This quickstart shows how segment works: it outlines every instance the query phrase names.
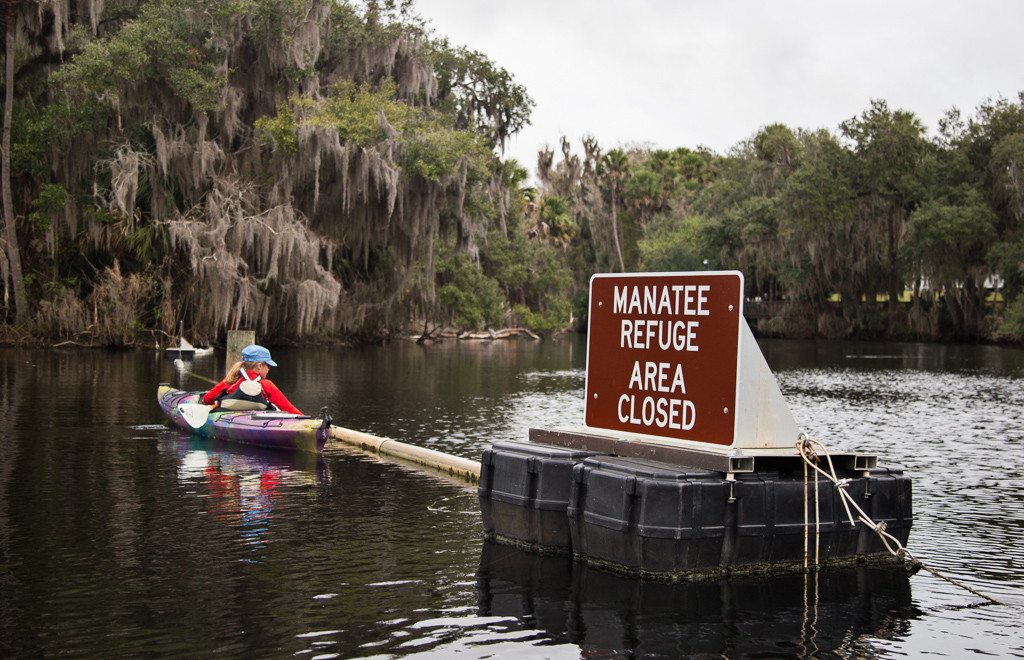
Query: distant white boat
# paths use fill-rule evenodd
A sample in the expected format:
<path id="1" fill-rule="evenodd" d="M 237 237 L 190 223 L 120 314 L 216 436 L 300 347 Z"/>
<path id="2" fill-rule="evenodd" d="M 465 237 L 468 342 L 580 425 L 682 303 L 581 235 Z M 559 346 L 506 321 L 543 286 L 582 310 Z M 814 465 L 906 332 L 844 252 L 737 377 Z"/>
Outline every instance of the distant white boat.
<path id="1" fill-rule="evenodd" d="M 190 360 L 196 357 L 205 355 L 212 354 L 214 349 L 212 347 L 198 348 L 192 345 L 182 337 L 178 346 L 172 346 L 165 349 L 168 357 L 175 359 Z"/>

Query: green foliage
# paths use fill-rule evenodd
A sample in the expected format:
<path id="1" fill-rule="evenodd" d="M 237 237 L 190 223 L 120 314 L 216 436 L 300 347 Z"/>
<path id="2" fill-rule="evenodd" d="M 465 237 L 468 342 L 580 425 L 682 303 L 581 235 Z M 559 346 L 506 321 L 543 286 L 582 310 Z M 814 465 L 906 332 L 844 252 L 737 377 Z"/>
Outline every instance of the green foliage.
<path id="1" fill-rule="evenodd" d="M 258 48 L 266 48 L 268 43 L 278 41 L 285 37 L 284 28 L 290 23 L 289 19 L 294 19 L 304 17 L 309 8 L 308 0 L 207 0 L 202 2 L 204 9 L 213 19 L 211 30 L 214 37 L 221 37 L 236 29 L 240 19 L 248 21 L 248 28 L 245 32 L 246 41 Z"/>
<path id="2" fill-rule="evenodd" d="M 496 280 L 483 275 L 478 264 L 453 255 L 438 273 L 419 270 L 434 262 L 433 240 L 457 242 L 458 250 L 475 255 L 486 229 L 521 233 L 529 202 L 515 191 L 528 174 L 520 167 L 500 161 L 493 149 L 526 124 L 532 102 L 512 76 L 479 53 L 433 43 L 408 0 L 312 3 L 306 0 L 146 0 L 134 3 L 112 2 L 95 6 L 102 16 L 40 5 L 40 20 L 47 34 L 26 34 L 27 53 L 20 53 L 14 117 L 15 206 L 30 235 L 24 254 L 36 301 L 52 295 L 52 284 L 79 279 L 83 297 L 102 287 L 115 294 L 121 286 L 99 281 L 104 269 L 123 267 L 125 283 L 149 264 L 167 287 L 124 306 L 94 297 L 122 317 L 105 341 L 128 342 L 134 318 L 173 324 L 178 310 L 204 323 L 214 336 L 224 323 L 221 310 L 237 305 L 284 328 L 296 318 L 326 318 L 338 299 L 357 314 L 330 313 L 332 318 L 361 317 L 344 331 L 394 331 L 393 325 L 433 303 L 435 290 L 450 298 L 463 290 L 461 323 L 498 323 L 511 306 Z M 203 282 L 207 304 L 195 305 L 184 274 Z M 326 229 L 336 243 L 303 242 L 307 231 Z M 561 215 L 559 228 L 569 240 L 573 218 Z M 69 315 L 53 314 L 55 324 L 78 328 Z M 335 135 L 343 148 L 343 157 L 332 159 Z M 66 289 L 50 310 L 66 309 Z M 252 149 L 251 135 L 273 149 Z M 63 37 L 59 52 L 53 45 L 57 30 Z M 263 308 L 288 310 L 267 316 Z M 425 284 L 437 275 L 438 288 Z M 130 198 L 135 208 L 119 208 Z"/>
<path id="3" fill-rule="evenodd" d="M 802 149 L 797 136 L 791 129 L 782 124 L 772 124 L 759 131 L 753 141 L 754 155 L 759 161 L 781 167 L 791 169 L 798 166 Z"/>
<path id="4" fill-rule="evenodd" d="M 591 241 L 590 254 L 595 256 L 619 239 L 627 271 L 634 253 L 640 268 L 655 271 L 693 270 L 705 267 L 741 269 L 747 276 L 748 288 L 776 299 L 787 296 L 832 336 L 880 336 L 886 333 L 902 336 L 893 306 L 879 311 L 875 298 L 888 294 L 891 301 L 914 280 L 945 292 L 957 335 L 968 337 L 977 325 L 979 288 L 987 276 L 1004 272 L 1010 297 L 1024 286 L 1024 166 L 1024 98 L 1019 103 L 997 102 L 981 107 L 978 119 L 965 124 L 953 113 L 944 121 L 942 139 L 929 141 L 917 116 L 875 100 L 867 111 L 841 125 L 838 132 L 793 130 L 779 123 L 766 126 L 724 158 L 703 151 L 614 149 L 601 153 L 585 142 L 585 160 L 578 159 L 563 145 L 564 162 L 545 166 L 546 196 L 562 196 L 573 201 L 573 215 L 587 219 L 568 250 L 585 255 L 579 239 Z"/>
<path id="5" fill-rule="evenodd" d="M 906 251 L 912 258 L 919 260 L 926 273 L 943 283 L 962 282 L 973 274 L 982 272 L 985 268 L 985 256 L 995 236 L 995 215 L 985 203 L 979 191 L 969 188 L 958 195 L 956 201 L 928 200 L 911 215 Z"/>
<path id="6" fill-rule="evenodd" d="M 47 181 L 52 175 L 52 161 L 56 154 L 66 154 L 76 140 L 85 138 L 104 127 L 111 115 L 111 107 L 96 101 L 93 96 L 73 104 L 57 102 L 38 108 L 16 106 L 12 121 L 12 147 L 11 162 L 13 172 L 25 172 L 32 180 Z"/>
<path id="7" fill-rule="evenodd" d="M 924 129 L 919 119 L 912 113 L 901 110 L 891 111 L 885 101 L 873 100 L 870 108 L 860 116 L 843 122 L 840 127 L 842 135 L 852 141 L 853 151 L 861 160 L 863 168 L 859 173 L 871 183 L 887 182 L 886 188 L 876 192 L 887 196 L 907 194 L 914 186 L 912 171 L 919 163 L 926 144 L 924 137 Z"/>
<path id="8" fill-rule="evenodd" d="M 165 85 L 183 100 L 199 111 L 219 110 L 221 91 L 225 83 L 223 75 L 218 73 L 214 64 L 218 59 L 209 39 L 213 34 L 211 7 L 216 11 L 220 4 L 211 0 L 162 0 L 143 4 L 137 19 L 129 20 L 111 36 L 90 42 L 67 64 L 54 74 L 53 80 L 64 89 L 81 97 L 106 96 L 115 99 L 142 85 Z"/>
<path id="9" fill-rule="evenodd" d="M 534 329 L 554 331 L 566 328 L 570 322 L 572 309 L 569 296 L 573 279 L 565 264 L 562 253 L 551 246 L 538 246 L 533 252 L 529 270 L 529 278 L 525 284 L 523 297 L 526 302 L 515 306 L 515 312 L 520 318 L 523 324 Z"/>
<path id="10" fill-rule="evenodd" d="M 570 301 L 563 298 L 553 298 L 543 312 L 536 312 L 523 305 L 514 306 L 513 311 L 520 321 L 520 325 L 540 331 L 559 331 L 567 328 L 572 314 L 572 306 Z"/>
<path id="11" fill-rule="evenodd" d="M 272 117 L 263 117 L 256 120 L 254 126 L 256 130 L 257 138 L 270 145 L 273 149 L 278 150 L 290 155 L 298 154 L 298 131 L 299 125 L 291 105 L 285 104 L 278 109 L 277 114 Z M 298 103 L 297 99 L 292 103 Z"/>
<path id="12" fill-rule="evenodd" d="M 485 150 L 479 145 L 477 136 L 465 131 L 436 129 L 411 132 L 404 144 L 400 164 L 407 175 L 435 182 L 439 182 L 443 176 L 455 173 L 463 160 L 474 165 L 474 169 L 479 170 L 485 167 Z"/>
<path id="13" fill-rule="evenodd" d="M 707 150 L 692 151 L 685 148 L 680 148 L 672 152 L 672 159 L 678 172 L 678 178 L 684 188 L 690 192 L 694 192 L 711 183 L 717 176 L 717 167 L 720 159 Z"/>
<path id="14" fill-rule="evenodd" d="M 37 198 L 32 202 L 32 206 L 35 210 L 29 214 L 29 219 L 39 230 L 45 230 L 50 227 L 53 215 L 62 211 L 67 203 L 69 195 L 67 190 L 62 186 L 54 184 L 43 184 Z"/>
<path id="15" fill-rule="evenodd" d="M 337 131 L 342 142 L 370 148 L 388 140 L 395 140 L 402 145 L 398 162 L 407 175 L 437 182 L 444 176 L 454 174 L 464 162 L 477 172 L 486 169 L 489 152 L 472 132 L 452 129 L 448 119 L 428 109 L 411 106 L 397 99 L 394 85 L 388 84 L 379 89 L 347 81 L 335 85 L 324 98 L 317 100 L 308 97 L 294 96 L 279 108 L 276 116 L 260 118 L 255 124 L 260 139 L 287 154 L 298 153 L 298 131 L 302 125 L 326 127 Z"/>
<path id="16" fill-rule="evenodd" d="M 628 153 L 621 149 L 612 149 L 601 158 L 598 164 L 598 174 L 604 182 L 605 187 L 610 193 L 613 189 L 618 191 L 620 195 L 622 184 L 629 178 L 630 172 L 630 165 Z"/>
<path id="17" fill-rule="evenodd" d="M 455 253 L 440 261 L 437 266 L 438 296 L 440 300 L 446 307 L 452 323 L 461 328 L 477 330 L 499 325 L 502 319 L 504 298 L 496 281 L 484 275 L 478 264 L 473 263 L 468 256 L 462 253 Z"/>
<path id="18" fill-rule="evenodd" d="M 473 131 L 484 137 L 489 147 L 503 146 L 509 137 L 527 126 L 534 103 L 523 86 L 517 83 L 509 72 L 491 62 L 484 54 L 461 47 L 453 47 L 446 39 L 430 43 L 431 52 L 438 81 L 438 98 L 442 112 L 455 116 L 455 128 Z"/>
<path id="19" fill-rule="evenodd" d="M 663 215 L 655 219 L 647 236 L 639 242 L 641 267 L 644 271 L 653 272 L 691 271 L 704 269 L 703 260 L 699 247 L 702 235 L 702 229 L 706 224 L 703 218 L 695 215 L 682 217 Z"/>
<path id="20" fill-rule="evenodd" d="M 527 240 L 524 234 L 516 233 L 508 237 L 499 232 L 492 232 L 488 236 L 485 248 L 481 252 L 481 260 L 485 273 L 496 281 L 522 324 L 538 330 L 561 330 L 569 324 L 571 311 L 569 300 L 572 293 L 573 276 L 565 260 L 563 251 L 555 246 Z"/>
<path id="21" fill-rule="evenodd" d="M 1024 125 L 1022 131 L 1001 137 L 993 146 L 989 169 L 993 176 L 993 182 L 1001 208 L 1005 213 L 1007 221 L 1016 224 L 1024 223 Z"/>
<path id="22" fill-rule="evenodd" d="M 573 220 L 571 206 L 568 200 L 562 197 L 551 196 L 543 198 L 538 209 L 538 216 L 547 226 L 548 236 L 552 242 L 563 247 L 568 246 L 578 233 L 578 227 Z"/>
<path id="23" fill-rule="evenodd" d="M 663 206 L 666 196 L 666 181 L 656 173 L 648 169 L 642 169 L 633 174 L 626 182 L 622 190 L 622 195 L 625 202 L 646 216 Z"/>
<path id="24" fill-rule="evenodd" d="M 1002 322 L 998 325 L 995 335 L 1000 338 L 1018 340 L 1024 339 L 1024 300 L 1016 300 L 1008 305 L 1003 316 Z"/>
<path id="25" fill-rule="evenodd" d="M 130 343 L 138 318 L 173 320 L 172 308 L 195 308 L 181 293 L 155 311 L 155 285 L 137 274 L 149 265 L 168 282 L 189 269 L 179 233 L 172 249 L 169 216 L 194 210 L 187 222 L 209 221 L 218 179 L 245 201 L 243 214 L 255 217 L 287 197 L 299 225 L 333 229 L 331 275 L 349 297 L 383 294 L 383 319 L 407 318 L 439 301 L 448 307 L 452 322 L 469 329 L 516 321 L 538 329 L 560 329 L 585 311 L 587 279 L 595 271 L 725 268 L 742 269 L 750 290 L 792 300 L 800 317 L 832 336 L 899 334 L 899 315 L 877 309 L 876 296 L 928 284 L 950 304 L 941 311 L 960 336 L 971 336 L 984 279 L 998 275 L 1005 283 L 1005 333 L 1024 336 L 1024 95 L 982 103 L 971 118 L 950 110 L 932 141 L 915 115 L 878 101 L 831 132 L 767 124 L 724 157 L 704 149 L 600 148 L 595 137 L 585 137 L 581 156 L 563 142 L 561 163 L 545 152 L 537 189 L 523 188 L 527 171 L 495 153 L 528 122 L 534 102 L 510 73 L 480 53 L 433 38 L 409 0 L 333 1 L 312 12 L 308 0 L 147 0 L 107 3 L 95 28 L 84 12 L 73 11 L 65 29 L 65 52 L 44 52 L 47 35 L 26 35 L 16 89 L 11 153 L 17 217 L 27 218 L 26 274 L 51 326 L 77 332 L 93 322 L 84 316 L 93 305 L 118 318 L 105 340 Z M 127 214 L 104 202 L 116 175 L 137 202 Z M 126 144 L 141 156 L 138 173 L 110 166 L 112 152 Z M 328 156 L 336 135 L 344 149 L 345 170 Z M 154 118 L 163 124 L 166 148 L 158 154 Z M 252 134 L 274 151 L 250 149 Z M 439 251 L 436 272 L 423 271 Z M 278 176 L 295 179 L 274 188 Z"/>
<path id="26" fill-rule="evenodd" d="M 317 103 L 309 99 L 292 99 L 297 103 L 312 110 L 305 119 L 309 124 L 327 126 L 337 130 L 343 142 L 368 147 L 387 139 L 382 118 L 399 133 L 412 126 L 421 115 L 421 111 L 396 99 L 393 85 L 387 85 L 381 89 L 376 90 L 366 84 L 357 85 L 350 80 L 333 86 L 322 102 Z"/>
<path id="27" fill-rule="evenodd" d="M 126 244 L 131 253 L 138 262 L 142 264 L 154 263 L 172 253 L 171 241 L 166 226 L 155 222 L 149 222 L 141 225 L 129 233 L 126 238 Z"/>

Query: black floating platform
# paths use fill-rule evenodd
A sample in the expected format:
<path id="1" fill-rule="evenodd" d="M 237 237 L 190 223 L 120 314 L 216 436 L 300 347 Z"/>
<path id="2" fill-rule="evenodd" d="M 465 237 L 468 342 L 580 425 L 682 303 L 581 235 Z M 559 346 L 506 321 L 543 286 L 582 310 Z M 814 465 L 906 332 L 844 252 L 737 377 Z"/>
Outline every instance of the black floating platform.
<path id="1" fill-rule="evenodd" d="M 759 460 L 757 471 L 732 473 L 684 465 L 531 442 L 501 442 L 483 452 L 479 492 L 485 534 L 496 541 L 550 554 L 571 554 L 584 561 L 619 572 L 661 579 L 706 579 L 733 573 L 779 572 L 802 569 L 805 561 L 820 565 L 894 560 L 877 534 L 862 522 L 852 525 L 835 486 L 825 479 L 805 483 L 802 463 L 794 460 Z M 886 531 L 905 545 L 912 525 L 911 480 L 898 469 L 836 468 L 854 502 L 876 523 L 885 523 Z"/>
<path id="2" fill-rule="evenodd" d="M 591 456 L 594 452 L 531 443 L 513 442 L 500 442 L 483 451 L 478 491 L 486 533 L 506 543 L 522 546 L 547 554 L 568 554 L 572 552 L 569 522 L 566 514 L 572 482 L 572 470 L 578 463 Z"/>

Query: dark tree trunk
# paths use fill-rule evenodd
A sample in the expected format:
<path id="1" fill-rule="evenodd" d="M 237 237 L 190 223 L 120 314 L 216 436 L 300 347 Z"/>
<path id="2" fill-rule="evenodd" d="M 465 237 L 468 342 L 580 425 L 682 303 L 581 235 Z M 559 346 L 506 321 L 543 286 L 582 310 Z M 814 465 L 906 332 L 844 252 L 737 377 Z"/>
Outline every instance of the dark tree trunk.
<path id="1" fill-rule="evenodd" d="M 972 279 L 968 279 L 964 284 L 964 339 L 973 339 L 977 338 L 979 333 L 980 299 L 978 291 L 978 287 Z"/>
<path id="2" fill-rule="evenodd" d="M 898 250 L 897 239 L 897 224 L 894 212 L 889 214 L 888 223 L 888 269 L 888 312 L 892 326 L 896 324 L 898 318 L 899 296 L 902 288 L 899 284 L 899 271 L 897 254 Z"/>
<path id="3" fill-rule="evenodd" d="M 619 239 L 619 233 L 617 217 L 617 205 L 616 203 L 617 189 L 616 181 L 612 183 L 612 230 L 616 252 L 620 268 L 620 272 L 625 272 L 624 261 Z"/>
<path id="4" fill-rule="evenodd" d="M 946 303 L 950 316 L 953 327 L 954 337 L 961 338 L 965 336 L 965 327 L 964 310 L 958 298 L 956 290 L 948 285 L 944 285 L 944 293 L 943 297 Z"/>
<path id="5" fill-rule="evenodd" d="M 14 293 L 17 325 L 24 325 L 28 315 L 27 301 L 22 273 L 11 189 L 11 160 L 10 156 L 11 140 L 11 128 L 13 111 L 15 34 L 18 4 L 17 0 L 6 0 L 5 91 L 2 143 L 2 175 L 2 202 L 5 227 L 6 251 Z"/>

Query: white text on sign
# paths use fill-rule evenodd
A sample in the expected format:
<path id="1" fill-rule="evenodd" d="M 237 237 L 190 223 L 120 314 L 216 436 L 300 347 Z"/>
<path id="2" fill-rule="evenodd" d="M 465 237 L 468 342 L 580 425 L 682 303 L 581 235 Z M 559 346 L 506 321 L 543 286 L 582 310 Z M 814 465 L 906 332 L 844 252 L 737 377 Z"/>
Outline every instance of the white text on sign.
<path id="1" fill-rule="evenodd" d="M 634 316 L 666 315 L 675 316 L 708 316 L 711 312 L 707 307 L 710 285 L 632 286 L 628 285 L 614 288 L 613 313 Z M 664 351 L 671 350 L 697 351 L 696 334 L 699 327 L 699 321 L 648 319 L 621 319 L 620 330 L 620 347 L 643 350 L 657 347 Z"/>
<path id="2" fill-rule="evenodd" d="M 707 308 L 709 285 L 631 286 L 627 285 L 614 287 L 613 313 L 622 314 L 652 315 L 665 314 L 676 316 L 707 316 L 711 314 Z"/>
<path id="3" fill-rule="evenodd" d="M 663 317 L 705 317 L 710 315 L 708 304 L 709 285 L 693 285 L 674 284 L 665 286 L 614 286 L 613 313 L 631 317 L 620 319 L 619 346 L 625 349 L 698 352 L 697 333 L 700 323 L 694 319 L 667 319 Z M 691 430 L 696 420 L 696 409 L 691 401 L 670 395 L 686 393 L 682 364 L 663 361 L 635 361 L 627 389 L 641 392 L 656 392 L 670 396 L 647 396 L 625 392 L 618 399 L 617 414 L 620 423 L 681 430 Z M 645 316 L 662 316 L 654 319 L 636 318 Z"/>

